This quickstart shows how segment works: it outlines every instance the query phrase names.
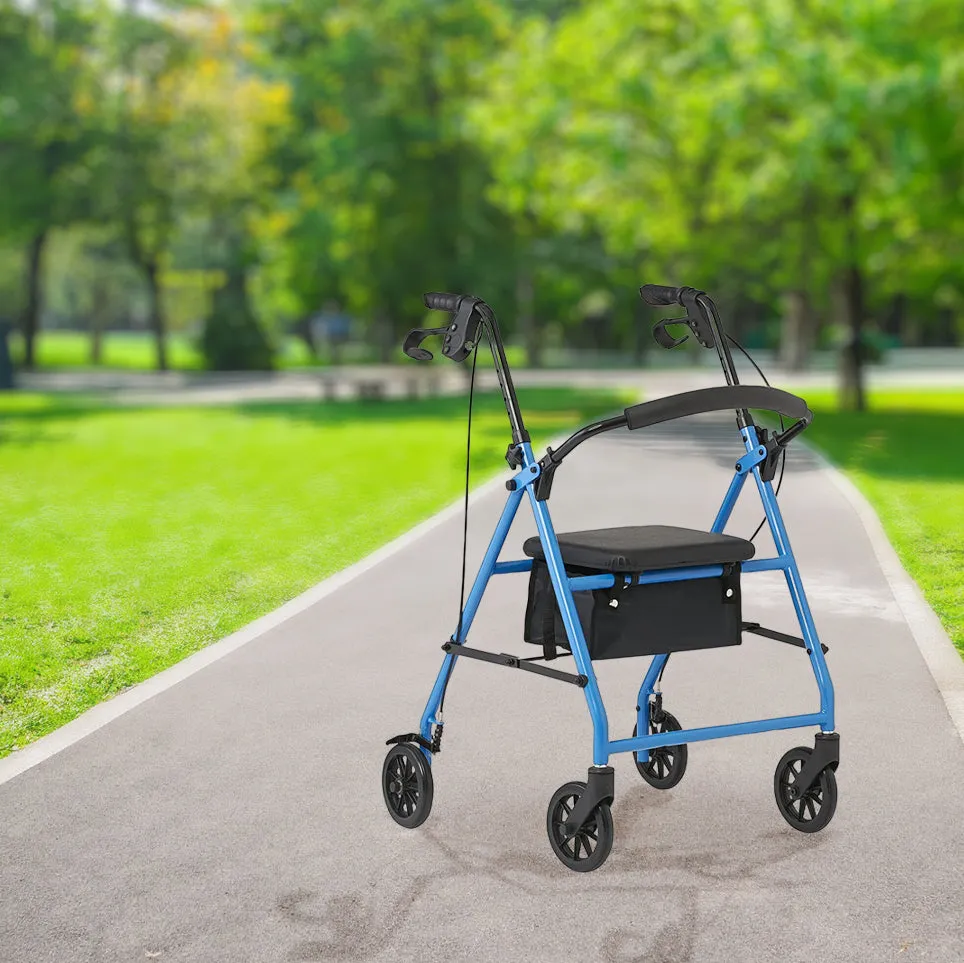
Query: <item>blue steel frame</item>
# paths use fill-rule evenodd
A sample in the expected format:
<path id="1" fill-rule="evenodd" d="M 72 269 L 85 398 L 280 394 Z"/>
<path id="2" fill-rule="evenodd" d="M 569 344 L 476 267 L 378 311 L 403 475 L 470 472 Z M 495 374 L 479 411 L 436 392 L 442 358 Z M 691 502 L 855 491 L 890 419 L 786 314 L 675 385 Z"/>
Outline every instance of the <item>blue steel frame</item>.
<path id="1" fill-rule="evenodd" d="M 818 726 L 824 732 L 834 731 L 834 690 L 772 483 L 763 479 L 759 469 L 767 454 L 753 424 L 741 429 L 747 453 L 741 458 L 711 530 L 722 533 L 749 475 L 753 475 L 776 549 L 776 557 L 742 562 L 743 573 L 783 570 L 820 694 L 820 712 L 661 733 L 649 733 L 649 705 L 668 655 L 654 655 L 639 691 L 637 732 L 647 734 L 610 741 L 608 721 L 572 592 L 613 586 L 616 576 L 609 574 L 568 578 L 546 502 L 536 499 L 535 483 L 542 471 L 528 441 L 519 445 L 523 462 L 466 601 L 460 636 L 452 641 L 464 645 L 491 575 L 531 571 L 532 559 L 497 562 L 524 494 L 528 494 L 557 600 L 578 672 L 588 680 L 584 691 L 593 725 L 593 764 L 605 767 L 612 753 L 633 751 L 641 762 L 648 761 L 649 749 L 765 731 Z M 458 655 L 451 651 L 446 655 L 420 721 L 421 736 L 431 741 L 433 726 L 443 724 L 438 709 Z M 638 577 L 623 576 L 627 582 L 649 583 L 719 576 L 724 569 L 721 565 L 681 568 L 647 572 Z M 433 754 L 422 750 L 429 763 Z"/>

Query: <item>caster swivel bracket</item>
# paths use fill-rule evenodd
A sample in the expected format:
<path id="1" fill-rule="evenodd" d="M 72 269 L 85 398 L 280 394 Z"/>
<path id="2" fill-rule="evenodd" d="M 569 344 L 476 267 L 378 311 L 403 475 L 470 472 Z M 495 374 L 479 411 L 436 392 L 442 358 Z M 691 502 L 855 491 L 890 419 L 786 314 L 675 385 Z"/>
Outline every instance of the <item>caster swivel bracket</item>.
<path id="1" fill-rule="evenodd" d="M 419 734 L 415 733 L 409 733 L 395 736 L 386 741 L 386 745 L 400 744 L 405 743 L 415 743 L 433 754 L 440 751 L 440 734 L 441 727 L 438 727 L 439 731 L 436 740 L 430 741 Z"/>
<path id="2" fill-rule="evenodd" d="M 814 749 L 792 786 L 794 798 L 798 798 L 805 793 L 817 780 L 824 769 L 829 768 L 835 772 L 839 763 L 839 732 L 826 733 L 822 732 L 815 735 Z"/>
<path id="3" fill-rule="evenodd" d="M 611 804 L 614 798 L 614 770 L 611 766 L 594 767 L 589 768 L 586 789 L 580 796 L 569 818 L 565 824 L 565 832 L 571 835 L 578 832 L 599 804 L 604 803 Z"/>

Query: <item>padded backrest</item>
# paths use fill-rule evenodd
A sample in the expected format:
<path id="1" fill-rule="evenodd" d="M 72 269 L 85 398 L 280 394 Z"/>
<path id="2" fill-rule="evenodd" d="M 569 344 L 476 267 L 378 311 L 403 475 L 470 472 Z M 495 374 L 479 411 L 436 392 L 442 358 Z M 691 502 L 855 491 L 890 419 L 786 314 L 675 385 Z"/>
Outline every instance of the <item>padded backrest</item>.
<path id="1" fill-rule="evenodd" d="M 635 405 L 625 410 L 629 429 L 637 429 L 691 415 L 719 411 L 757 408 L 774 411 L 793 419 L 803 420 L 809 424 L 812 419 L 812 413 L 803 399 L 783 390 L 765 386 L 749 385 L 736 385 L 707 388 L 686 392 Z"/>

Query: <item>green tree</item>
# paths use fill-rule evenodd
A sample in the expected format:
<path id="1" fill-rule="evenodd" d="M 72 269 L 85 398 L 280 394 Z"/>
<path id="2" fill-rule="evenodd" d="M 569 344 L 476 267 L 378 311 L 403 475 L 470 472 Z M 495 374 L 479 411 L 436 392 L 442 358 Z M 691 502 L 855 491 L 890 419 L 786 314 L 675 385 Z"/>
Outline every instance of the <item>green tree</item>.
<path id="1" fill-rule="evenodd" d="M 291 220 L 291 277 L 303 296 L 302 310 L 316 309 L 324 298 L 338 296 L 353 312 L 369 320 L 371 334 L 384 360 L 394 355 L 401 329 L 423 315 L 416 292 L 438 288 L 467 289 L 484 277 L 489 297 L 511 289 L 514 281 L 508 254 L 512 238 L 505 218 L 485 199 L 489 168 L 463 125 L 464 105 L 478 85 L 477 70 L 504 40 L 508 19 L 499 3 L 464 0 L 429 5 L 416 0 L 345 2 L 264 0 L 259 6 L 259 32 L 274 64 L 293 85 L 292 109 L 300 135 L 278 149 L 275 162 L 284 175 Z"/>
<path id="2" fill-rule="evenodd" d="M 99 168 L 105 137 L 102 116 L 98 113 L 101 96 L 95 41 L 97 5 L 54 0 L 40 0 L 30 5 L 0 0 L 0 87 L 4 92 L 0 114 L 0 182 L 5 186 L 0 211 L 0 231 L 7 238 L 25 245 L 25 294 L 20 323 L 25 344 L 24 366 L 31 368 L 35 365 L 35 342 L 43 309 L 44 258 L 52 231 L 95 216 Z"/>
<path id="3" fill-rule="evenodd" d="M 185 174 L 192 159 L 183 154 L 189 131 L 197 119 L 178 110 L 178 97 L 196 64 L 197 50 L 189 12 L 204 9 L 201 4 L 188 0 L 143 8 L 139 0 L 127 0 L 114 17 L 112 45 L 118 91 L 113 102 L 114 121 L 112 163 L 115 185 L 112 219 L 118 226 L 130 260 L 140 272 L 148 294 L 149 324 L 154 337 L 157 369 L 167 370 L 167 320 L 163 297 L 162 278 L 176 230 Z"/>
<path id="4" fill-rule="evenodd" d="M 501 203 L 518 207 L 519 197 L 543 222 L 564 230 L 594 224 L 615 258 L 634 260 L 648 277 L 710 288 L 732 306 L 787 302 L 789 354 L 800 361 L 814 336 L 814 305 L 835 314 L 846 334 L 841 367 L 842 396 L 849 406 L 861 407 L 864 325 L 872 305 L 906 290 L 926 291 L 927 273 L 910 263 L 909 246 L 932 231 L 929 247 L 952 250 L 960 212 L 961 133 L 953 121 L 961 100 L 961 25 L 958 5 L 941 0 L 919 3 L 768 0 L 750 7 L 736 0 L 661 0 L 641 6 L 624 0 L 604 0 L 570 9 L 554 22 L 531 17 L 492 70 L 479 124 L 501 187 Z M 961 283 L 961 270 L 942 258 L 946 299 Z M 894 271 L 899 255 L 906 272 Z"/>
<path id="5" fill-rule="evenodd" d="M 290 90 L 285 82 L 258 76 L 248 61 L 254 50 L 238 18 L 225 10 L 212 10 L 193 30 L 199 56 L 191 73 L 179 89 L 174 103 L 177 115 L 192 120 L 181 128 L 182 207 L 203 254 L 195 260 L 206 271 L 218 271 L 222 280 L 214 290 L 212 307 L 206 319 L 200 345 L 210 366 L 219 369 L 265 369 L 271 366 L 272 344 L 257 316 L 251 283 L 287 221 L 276 200 L 277 174 L 267 158 L 272 144 L 288 135 Z"/>

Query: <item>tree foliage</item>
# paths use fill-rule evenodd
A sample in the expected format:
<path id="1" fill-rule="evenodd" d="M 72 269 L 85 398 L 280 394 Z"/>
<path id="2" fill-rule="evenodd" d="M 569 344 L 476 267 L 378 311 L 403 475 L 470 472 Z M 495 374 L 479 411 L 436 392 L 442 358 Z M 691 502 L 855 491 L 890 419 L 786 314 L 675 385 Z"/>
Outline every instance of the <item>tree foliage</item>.
<path id="1" fill-rule="evenodd" d="M 737 333 L 768 340 L 778 318 L 784 361 L 800 367 L 816 344 L 837 343 L 848 403 L 859 407 L 868 331 L 879 330 L 904 343 L 953 338 L 964 292 L 964 19 L 958 0 L 763 0 L 750 6 L 737 0 L 351 0 L 248 0 L 236 3 L 41 0 L 31 5 L 0 0 L 0 177 L 0 241 L 23 252 L 37 294 L 47 236 L 93 223 L 115 235 L 144 280 L 161 366 L 172 278 L 196 271 L 208 293 L 204 344 L 251 343 L 252 351 L 228 352 L 234 364 L 263 364 L 274 332 L 333 300 L 360 319 L 384 358 L 391 356 L 401 331 L 423 314 L 417 294 L 427 289 L 471 290 L 493 301 L 534 362 L 560 324 L 574 345 L 603 335 L 611 345 L 638 354 L 641 314 L 632 289 L 644 280 L 692 284 L 716 293 Z"/>

